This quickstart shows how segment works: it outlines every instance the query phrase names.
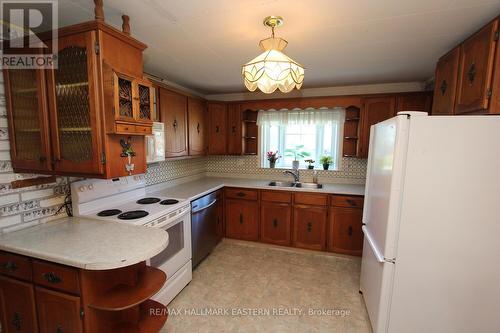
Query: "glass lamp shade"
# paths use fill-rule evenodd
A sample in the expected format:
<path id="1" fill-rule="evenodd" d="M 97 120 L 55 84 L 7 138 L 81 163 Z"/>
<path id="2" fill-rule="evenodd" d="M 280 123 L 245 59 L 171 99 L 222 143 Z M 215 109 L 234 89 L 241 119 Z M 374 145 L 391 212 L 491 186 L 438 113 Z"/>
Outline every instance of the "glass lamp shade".
<path id="1" fill-rule="evenodd" d="M 267 94 L 273 93 L 277 89 L 284 93 L 288 93 L 295 88 L 300 89 L 303 83 L 304 77 L 304 68 L 299 64 L 281 52 L 286 47 L 287 42 L 280 38 L 269 38 L 261 41 L 260 45 L 265 51 L 254 59 L 242 66 L 242 75 L 244 79 L 244 83 L 248 90 L 254 91 L 258 88 L 263 92 Z"/>

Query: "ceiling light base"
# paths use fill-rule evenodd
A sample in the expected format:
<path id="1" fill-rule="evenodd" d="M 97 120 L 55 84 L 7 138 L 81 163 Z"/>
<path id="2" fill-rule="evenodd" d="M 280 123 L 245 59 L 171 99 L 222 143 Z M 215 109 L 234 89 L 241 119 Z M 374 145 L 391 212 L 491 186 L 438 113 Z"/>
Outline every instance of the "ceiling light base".
<path id="1" fill-rule="evenodd" d="M 268 27 L 273 28 L 283 25 L 284 21 L 283 17 L 279 16 L 269 16 L 264 19 L 263 24 Z"/>

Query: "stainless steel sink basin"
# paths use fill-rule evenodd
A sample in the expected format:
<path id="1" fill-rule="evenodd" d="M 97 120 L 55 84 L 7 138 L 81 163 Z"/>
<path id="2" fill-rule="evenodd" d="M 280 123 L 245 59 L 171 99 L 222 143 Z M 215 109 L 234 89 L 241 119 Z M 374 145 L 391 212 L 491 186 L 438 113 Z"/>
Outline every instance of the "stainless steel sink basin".
<path id="1" fill-rule="evenodd" d="M 269 183 L 269 186 L 284 187 L 294 187 L 295 185 L 296 184 L 291 182 L 277 181 L 273 181 Z"/>
<path id="2" fill-rule="evenodd" d="M 295 187 L 299 188 L 316 189 L 320 189 L 324 186 L 322 184 L 314 183 L 304 183 L 300 182 L 295 184 Z"/>
<path id="3" fill-rule="evenodd" d="M 319 189 L 323 187 L 323 185 L 322 184 L 312 183 L 308 183 L 298 182 L 298 183 L 279 181 L 273 181 L 269 183 L 269 186 L 284 187 L 293 187 L 311 189 Z"/>

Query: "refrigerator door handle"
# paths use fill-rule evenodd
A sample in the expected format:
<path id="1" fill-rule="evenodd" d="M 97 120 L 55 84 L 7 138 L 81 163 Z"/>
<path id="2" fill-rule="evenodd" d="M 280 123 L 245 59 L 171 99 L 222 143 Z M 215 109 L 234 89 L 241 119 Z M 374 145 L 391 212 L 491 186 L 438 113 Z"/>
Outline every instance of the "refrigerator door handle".
<path id="1" fill-rule="evenodd" d="M 365 224 L 364 226 L 363 224 L 362 229 L 363 232 L 378 262 L 383 263 L 389 262 L 390 263 L 394 263 L 394 260 L 387 260 L 380 252 L 377 248 Z"/>

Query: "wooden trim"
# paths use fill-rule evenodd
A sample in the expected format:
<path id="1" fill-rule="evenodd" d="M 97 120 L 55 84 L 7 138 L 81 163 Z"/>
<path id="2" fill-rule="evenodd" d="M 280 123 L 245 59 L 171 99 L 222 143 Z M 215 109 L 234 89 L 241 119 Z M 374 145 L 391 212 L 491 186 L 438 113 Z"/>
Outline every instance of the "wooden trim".
<path id="1" fill-rule="evenodd" d="M 40 177 L 27 179 L 12 181 L 10 186 L 14 189 L 22 188 L 27 187 L 44 184 L 55 183 L 56 181 L 56 176 L 51 176 L 47 177 Z"/>
<path id="2" fill-rule="evenodd" d="M 123 33 L 123 32 L 104 22 L 94 20 L 76 24 L 58 29 L 58 38 L 60 38 L 93 30 L 101 30 L 142 51 L 146 49 L 147 45 L 141 42 L 134 38 Z M 40 35 L 41 39 L 46 41 L 52 39 L 52 31 L 48 31 Z"/>

